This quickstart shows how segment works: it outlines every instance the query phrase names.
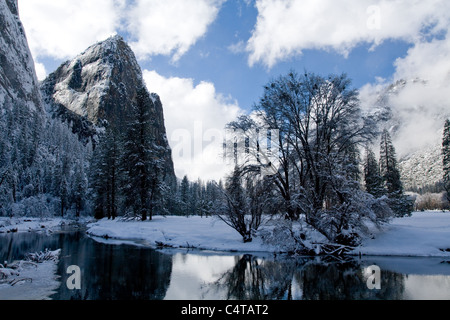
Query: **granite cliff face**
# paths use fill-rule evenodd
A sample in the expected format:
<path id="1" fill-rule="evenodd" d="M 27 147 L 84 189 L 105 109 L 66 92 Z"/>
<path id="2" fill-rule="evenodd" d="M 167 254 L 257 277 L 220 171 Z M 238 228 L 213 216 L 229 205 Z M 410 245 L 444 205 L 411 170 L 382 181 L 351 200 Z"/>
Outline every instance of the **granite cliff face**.
<path id="1" fill-rule="evenodd" d="M 92 213 L 95 206 L 89 186 L 95 178 L 88 169 L 95 167 L 94 147 L 104 136 L 100 134 L 106 128 L 114 128 L 105 136 L 116 138 L 123 133 L 134 134 L 137 110 L 143 111 L 146 117 L 144 122 L 145 135 L 139 136 L 143 142 L 149 141 L 145 149 L 155 164 L 151 171 L 169 183 L 176 181 L 170 149 L 166 136 L 162 104 L 158 96 L 149 93 L 143 79 L 141 70 L 132 51 L 120 36 L 115 36 L 92 46 L 73 60 L 65 63 L 40 84 L 37 79 L 33 60 L 19 15 L 17 0 L 0 0 L 0 216 L 29 216 L 50 217 L 56 215 L 64 216 L 69 210 L 78 216 L 81 212 Z M 132 136 L 125 142 L 115 145 L 120 148 L 133 143 Z M 106 193 L 103 181 L 99 192 Z M 105 152 L 101 154 L 106 158 L 110 156 Z M 139 162 L 141 154 L 135 152 Z M 107 176 L 108 172 L 104 170 L 102 177 Z M 131 185 L 131 197 L 135 186 Z"/>
<path id="2" fill-rule="evenodd" d="M 160 148 L 166 150 L 163 156 L 166 166 L 165 171 L 171 176 L 175 177 L 171 152 L 166 136 L 166 131 L 164 122 L 163 107 L 158 95 L 154 93 L 150 94 L 146 88 L 143 78 L 141 69 L 132 50 L 121 36 L 113 36 L 106 40 L 93 45 L 72 60 L 64 63 L 41 83 L 41 91 L 48 110 L 52 114 L 72 122 L 74 132 L 82 138 L 88 138 L 94 136 L 97 129 L 107 126 L 113 126 L 122 130 L 130 113 L 132 106 L 137 104 L 139 90 L 144 88 L 150 97 L 147 107 L 153 118 L 153 127 L 154 139 Z"/>
<path id="3" fill-rule="evenodd" d="M 76 57 L 72 61 L 68 61 L 63 64 L 42 83 L 42 91 L 46 101 L 54 105 L 61 105 L 76 114 L 85 118 L 96 125 L 101 125 L 102 121 L 106 120 L 111 123 L 118 123 L 126 114 L 129 104 L 135 101 L 137 86 L 143 84 L 141 70 L 132 51 L 119 35 L 89 47 L 86 51 Z"/>
<path id="4" fill-rule="evenodd" d="M 5 107 L 14 104 L 28 109 L 28 111 L 42 113 L 43 109 L 42 99 L 39 90 L 39 86 L 35 71 L 33 59 L 29 49 L 27 40 L 23 26 L 19 18 L 17 0 L 6 0 L 0 1 L 0 106 Z"/>

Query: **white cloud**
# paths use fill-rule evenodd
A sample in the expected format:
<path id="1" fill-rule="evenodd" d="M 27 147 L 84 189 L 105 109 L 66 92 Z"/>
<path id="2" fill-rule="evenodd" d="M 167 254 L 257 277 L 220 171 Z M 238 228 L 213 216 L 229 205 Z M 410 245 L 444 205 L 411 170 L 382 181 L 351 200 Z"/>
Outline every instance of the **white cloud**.
<path id="1" fill-rule="evenodd" d="M 38 80 L 40 81 L 44 80 L 47 76 L 47 72 L 44 64 L 37 61 L 35 61 L 35 69 Z"/>
<path id="2" fill-rule="evenodd" d="M 346 56 L 358 44 L 367 43 L 376 46 L 388 39 L 400 39 L 411 43 L 415 43 L 427 35 L 433 35 L 445 30 L 450 19 L 450 2 L 445 0 L 433 0 L 427 1 L 413 0 L 409 1 L 397 0 L 388 1 L 384 0 L 361 0 L 357 1 L 349 0 L 305 0 L 301 1 L 279 0 L 256 0 L 256 6 L 258 13 L 257 22 L 246 48 L 249 53 L 249 64 L 262 63 L 270 68 L 278 62 L 300 54 L 306 49 L 317 49 L 334 50 Z"/>
<path id="3" fill-rule="evenodd" d="M 396 94 L 390 96 L 388 102 L 396 118 L 402 122 L 394 138 L 395 145 L 400 157 L 409 153 L 435 146 L 441 143 L 444 119 L 450 116 L 450 35 L 449 31 L 443 38 L 420 42 L 416 43 L 407 53 L 405 57 L 397 59 L 395 63 L 396 72 L 390 81 L 406 80 L 406 84 L 399 89 Z M 370 108 L 374 104 L 380 90 L 387 85 L 387 80 L 381 83 L 365 85 L 360 91 L 363 103 Z"/>
<path id="4" fill-rule="evenodd" d="M 81 0 L 77 1 L 67 0 L 20 0 L 20 14 L 27 33 L 30 48 L 35 58 L 47 56 L 59 59 L 68 59 L 80 53 L 89 46 L 110 36 L 123 31 L 128 32 L 131 39 L 130 45 L 140 59 L 146 59 L 159 54 L 172 56 L 172 60 L 176 61 L 190 49 L 200 38 L 206 34 L 208 27 L 216 18 L 222 4 L 226 0 L 136 0 L 132 2 L 125 0 Z"/>
<path id="5" fill-rule="evenodd" d="M 137 56 L 141 59 L 145 59 L 157 54 L 166 55 L 172 55 L 172 60 L 176 61 L 189 50 L 190 47 L 196 43 L 196 41 L 206 34 L 208 27 L 215 19 L 224 0 L 137 0 L 134 7 L 127 13 L 128 17 L 128 28 L 135 40 L 130 43 Z"/>
<path id="6" fill-rule="evenodd" d="M 424 80 L 430 81 L 434 85 L 448 84 L 450 80 L 450 20 L 447 29 L 447 33 L 443 39 L 434 39 L 428 42 L 421 42 L 417 43 L 410 49 L 405 57 L 397 59 L 395 63 L 396 71 L 394 77 L 395 79 L 414 78 L 418 77 Z"/>
<path id="7" fill-rule="evenodd" d="M 19 6 L 20 16 L 25 28 L 30 48 L 35 59 L 40 57 L 47 56 L 59 59 L 64 59 L 71 58 L 80 53 L 95 42 L 103 40 L 109 36 L 115 34 L 121 23 L 121 13 L 125 4 L 125 0 L 80 0 L 76 1 L 68 0 L 19 0 Z"/>
<path id="8" fill-rule="evenodd" d="M 405 124 L 401 128 L 398 138 L 400 151 L 407 152 L 414 149 L 426 148 L 441 143 L 442 135 L 441 129 L 443 128 L 445 118 L 450 116 L 450 33 L 444 39 L 418 43 L 408 51 L 407 56 L 396 61 L 396 72 L 393 79 L 405 79 L 409 81 L 404 89 L 396 96 L 391 99 L 396 111 Z M 411 81 L 414 79 L 420 79 L 420 81 Z"/>
<path id="9" fill-rule="evenodd" d="M 397 59 L 394 64 L 396 72 L 392 77 L 363 87 L 360 95 L 370 107 L 374 104 L 380 89 L 392 81 L 403 79 L 408 81 L 405 87 L 388 99 L 395 115 L 401 122 L 395 141 L 400 155 L 440 143 L 443 118 L 450 115 L 450 2 L 445 0 L 422 1 L 418 0 L 405 1 L 401 0 L 304 0 L 300 1 L 284 0 L 256 0 L 256 7 L 258 11 L 257 22 L 245 48 L 249 55 L 248 62 L 250 66 L 260 63 L 270 68 L 279 62 L 301 54 L 306 49 L 332 50 L 346 56 L 356 47 L 363 44 L 375 47 L 388 40 L 400 40 L 413 45 L 404 57 Z M 416 78 L 427 81 L 411 81 Z"/>
<path id="10" fill-rule="evenodd" d="M 212 179 L 219 180 L 230 170 L 225 165 L 222 158 L 222 145 L 225 125 L 236 118 L 239 114 L 243 113 L 236 102 L 216 92 L 214 84 L 207 82 L 201 82 L 195 86 L 193 79 L 173 77 L 166 78 L 153 71 L 143 70 L 144 78 L 150 91 L 158 93 L 163 103 L 167 135 L 172 149 L 176 173 L 181 179 L 185 174 L 192 180 L 199 178 L 206 180 Z"/>

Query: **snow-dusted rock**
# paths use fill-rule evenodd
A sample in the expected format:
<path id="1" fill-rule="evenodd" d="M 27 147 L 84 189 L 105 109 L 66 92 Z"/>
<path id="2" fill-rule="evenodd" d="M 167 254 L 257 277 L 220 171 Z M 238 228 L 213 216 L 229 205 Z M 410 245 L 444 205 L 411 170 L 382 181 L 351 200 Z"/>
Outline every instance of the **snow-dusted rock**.
<path id="1" fill-rule="evenodd" d="M 17 0 L 7 0 L 5 1 L 0 1 L 0 107 L 7 105 L 5 102 L 10 102 L 10 105 L 20 105 L 27 108 L 33 112 L 43 112 L 43 107 L 42 101 L 39 89 L 39 84 L 36 76 L 34 64 L 28 44 L 25 32 L 19 17 Z"/>
<path id="2" fill-rule="evenodd" d="M 116 35 L 91 46 L 72 60 L 64 63 L 54 72 L 49 75 L 42 83 L 41 92 L 49 112 L 63 119 L 72 122 L 72 129 L 82 138 L 88 138 L 93 136 L 107 124 L 113 126 L 121 128 L 125 124 L 132 107 L 137 104 L 138 92 L 141 88 L 146 88 L 141 69 L 133 52 L 121 36 Z M 174 177 L 173 164 L 170 147 L 167 140 L 162 102 L 156 93 L 149 94 L 149 99 L 146 106 L 150 111 L 152 116 L 156 143 L 165 150 L 164 160 L 166 172 Z"/>

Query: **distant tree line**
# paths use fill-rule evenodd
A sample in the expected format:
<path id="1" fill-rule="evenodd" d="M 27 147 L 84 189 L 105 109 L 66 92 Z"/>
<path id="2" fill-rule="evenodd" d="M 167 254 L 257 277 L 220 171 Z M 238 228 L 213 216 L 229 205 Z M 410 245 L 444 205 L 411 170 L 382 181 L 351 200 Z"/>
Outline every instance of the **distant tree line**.
<path id="1" fill-rule="evenodd" d="M 450 120 L 446 119 L 444 123 L 444 128 L 442 138 L 442 162 L 443 172 L 442 179 L 439 181 L 421 188 L 412 188 L 411 191 L 417 193 L 416 197 L 415 206 L 415 210 L 446 210 L 450 209 Z"/>
<path id="2" fill-rule="evenodd" d="M 444 188 L 446 192 L 447 199 L 450 203 L 450 121 L 448 118 L 445 122 L 444 127 L 442 143 L 443 166 L 443 182 Z"/>

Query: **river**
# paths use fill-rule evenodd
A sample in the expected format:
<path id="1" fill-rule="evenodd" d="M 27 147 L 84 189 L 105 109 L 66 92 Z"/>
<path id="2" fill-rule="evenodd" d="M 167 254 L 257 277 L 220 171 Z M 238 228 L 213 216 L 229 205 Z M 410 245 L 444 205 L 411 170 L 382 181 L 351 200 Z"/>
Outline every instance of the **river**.
<path id="1" fill-rule="evenodd" d="M 91 238 L 82 231 L 67 230 L 50 234 L 33 232 L 0 235 L 0 261 L 12 261 L 22 259 L 27 252 L 61 249 L 57 270 L 61 286 L 48 298 L 58 300 L 247 300 L 375 300 L 450 299 L 450 261 L 441 258 L 388 257 L 356 257 L 341 261 L 319 257 L 294 257 L 270 254 L 245 254 L 201 251 L 197 250 L 156 249 L 144 243 L 130 243 Z M 73 265 L 79 266 L 81 289 L 69 289 L 66 282 L 70 274 L 66 270 Z M 379 267 L 379 277 L 371 281 L 365 271 L 373 264 Z M 379 281 L 377 288 L 370 290 L 369 282 Z"/>

